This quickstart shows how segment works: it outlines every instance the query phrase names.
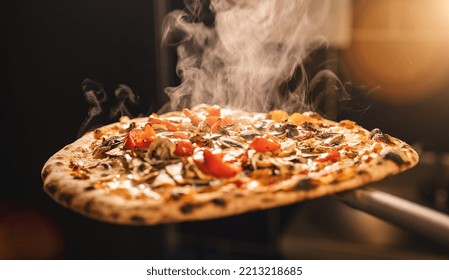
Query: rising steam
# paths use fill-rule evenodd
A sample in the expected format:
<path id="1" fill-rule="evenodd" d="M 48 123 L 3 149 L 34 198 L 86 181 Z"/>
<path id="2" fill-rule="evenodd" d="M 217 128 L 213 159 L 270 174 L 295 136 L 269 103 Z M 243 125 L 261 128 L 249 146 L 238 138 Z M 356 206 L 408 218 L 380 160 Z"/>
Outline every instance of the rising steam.
<path id="1" fill-rule="evenodd" d="M 163 39 L 167 44 L 177 46 L 178 59 L 177 74 L 183 79 L 180 86 L 172 88 L 167 88 L 166 92 L 170 98 L 169 109 L 178 109 L 182 107 L 189 107 L 201 103 L 215 104 L 240 108 L 245 110 L 266 111 L 272 108 L 281 108 L 288 111 L 310 109 L 314 102 L 308 102 L 307 93 L 312 89 L 324 78 L 336 78 L 331 71 L 322 71 L 310 80 L 303 67 L 304 61 L 312 50 L 326 42 L 317 30 L 325 19 L 328 11 L 328 1 L 298 0 L 213 0 L 209 1 L 185 0 L 186 11 L 175 10 L 165 17 Z M 322 5 L 319 9 L 310 9 L 311 5 L 318 3 Z"/>
<path id="2" fill-rule="evenodd" d="M 137 103 L 137 98 L 129 86 L 120 84 L 114 92 L 115 98 L 108 98 L 106 91 L 104 89 L 103 84 L 90 79 L 85 79 L 82 83 L 82 88 L 86 100 L 90 107 L 88 114 L 81 126 L 78 133 L 78 137 L 82 136 L 85 132 L 101 125 L 119 117 L 124 116 L 133 117 L 133 116 L 128 107 Z"/>
<path id="3" fill-rule="evenodd" d="M 88 112 L 88 115 L 82 124 L 80 128 L 78 134 L 79 138 L 87 129 L 90 125 L 94 117 L 97 116 L 103 112 L 102 105 L 107 100 L 107 96 L 102 84 L 89 79 L 85 79 L 82 83 L 82 89 L 84 93 L 86 100 L 91 107 Z"/>
<path id="4" fill-rule="evenodd" d="M 135 95 L 130 87 L 126 86 L 127 85 L 120 84 L 116 90 L 115 90 L 114 94 L 118 102 L 118 104 L 113 107 L 110 114 L 110 117 L 113 118 L 119 115 L 122 116 L 126 115 L 127 116 L 132 116 L 131 112 L 129 111 L 127 107 L 126 103 L 136 104 L 137 100 Z"/>

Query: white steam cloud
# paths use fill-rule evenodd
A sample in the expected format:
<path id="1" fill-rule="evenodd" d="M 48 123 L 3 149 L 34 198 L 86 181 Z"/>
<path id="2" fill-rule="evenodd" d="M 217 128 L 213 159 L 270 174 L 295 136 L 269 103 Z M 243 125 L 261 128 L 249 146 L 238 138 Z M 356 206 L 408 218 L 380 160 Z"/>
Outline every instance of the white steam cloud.
<path id="1" fill-rule="evenodd" d="M 165 17 L 163 40 L 170 45 L 176 45 L 178 56 L 177 73 L 183 81 L 178 87 L 167 88 L 166 92 L 170 98 L 169 109 L 178 109 L 182 107 L 189 107 L 202 103 L 215 104 L 253 111 L 266 111 L 272 108 L 281 108 L 288 111 L 309 109 L 311 105 L 307 100 L 307 94 L 324 76 L 334 78 L 333 73 L 325 70 L 319 73 L 312 79 L 308 79 L 303 67 L 304 61 L 312 50 L 326 42 L 318 31 L 325 19 L 329 9 L 328 1 L 298 0 L 215 0 L 207 1 L 185 0 L 186 11 L 175 10 Z M 321 7 L 312 9 L 310 8 L 320 2 Z"/>

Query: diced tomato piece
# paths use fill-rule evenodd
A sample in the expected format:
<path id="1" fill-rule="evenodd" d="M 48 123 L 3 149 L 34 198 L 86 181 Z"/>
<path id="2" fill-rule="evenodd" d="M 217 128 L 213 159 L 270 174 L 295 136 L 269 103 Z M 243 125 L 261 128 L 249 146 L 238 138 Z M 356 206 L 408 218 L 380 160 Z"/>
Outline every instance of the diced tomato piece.
<path id="1" fill-rule="evenodd" d="M 280 149 L 281 145 L 279 143 L 273 136 L 269 135 L 265 135 L 264 137 L 255 137 L 251 143 L 250 142 L 249 148 L 253 149 L 258 152 L 274 152 Z"/>
<path id="2" fill-rule="evenodd" d="M 219 106 L 215 105 L 213 106 L 208 108 L 207 110 L 208 116 L 214 116 L 219 117 L 221 114 L 221 108 Z"/>
<path id="3" fill-rule="evenodd" d="M 218 121 L 213 124 L 211 128 L 212 130 L 212 132 L 217 132 L 219 127 L 225 127 L 227 126 L 235 123 L 235 121 L 228 117 L 223 117 L 225 118 L 218 119 Z"/>
<path id="4" fill-rule="evenodd" d="M 189 137 L 187 133 L 183 132 L 174 132 L 170 135 L 169 136 L 169 137 L 181 139 L 188 139 Z"/>
<path id="5" fill-rule="evenodd" d="M 191 141 L 177 141 L 176 144 L 176 148 L 174 152 L 176 155 L 181 156 L 189 156 L 193 154 L 195 147 L 189 142 Z"/>
<path id="6" fill-rule="evenodd" d="M 202 121 L 201 118 L 200 118 L 196 115 L 192 113 L 189 109 L 185 108 L 183 110 L 184 115 L 186 116 L 190 119 L 192 123 L 197 125 L 198 124 Z"/>
<path id="7" fill-rule="evenodd" d="M 216 129 L 212 131 L 217 131 L 218 129 L 218 127 L 219 117 L 213 116 L 207 116 L 205 120 L 202 122 L 200 124 L 198 128 L 200 130 L 202 130 L 207 124 L 212 130 L 212 128 Z"/>
<path id="8" fill-rule="evenodd" d="M 330 151 L 324 155 L 315 159 L 315 161 L 321 162 L 325 162 L 330 161 L 335 163 L 335 162 L 339 161 L 341 156 L 339 152 L 340 151 Z"/>
<path id="9" fill-rule="evenodd" d="M 124 144 L 124 148 L 127 150 L 133 150 L 135 146 L 135 144 L 132 138 L 131 133 L 128 133 L 125 138 Z"/>
<path id="10" fill-rule="evenodd" d="M 275 110 L 268 113 L 268 117 L 277 122 L 282 122 L 280 121 L 285 120 L 289 118 L 289 116 L 285 111 L 279 110 Z"/>
<path id="11" fill-rule="evenodd" d="M 218 121 L 219 117 L 217 116 L 207 116 L 205 120 L 204 119 L 204 124 L 208 124 L 211 127 Z"/>
<path id="12" fill-rule="evenodd" d="M 316 122 L 316 119 L 313 118 L 302 114 L 300 113 L 294 113 L 289 117 L 288 118 L 289 120 L 294 122 L 297 125 L 301 125 L 305 122 Z"/>
<path id="13" fill-rule="evenodd" d="M 195 162 L 200 169 L 204 172 L 220 178 L 230 178 L 235 176 L 242 171 L 242 167 L 236 165 L 223 162 L 223 154 L 214 154 L 208 149 L 204 149 L 203 154 L 204 162 L 196 161 Z"/>
<path id="14" fill-rule="evenodd" d="M 150 124 L 146 124 L 143 130 L 138 128 L 136 128 L 130 131 L 127 135 L 125 139 L 124 146 L 125 149 L 131 150 L 135 148 L 139 148 L 148 147 L 154 140 L 156 135 L 153 129 Z"/>
<path id="15" fill-rule="evenodd" d="M 178 130 L 178 126 L 174 124 L 169 121 L 159 118 L 159 116 L 158 115 L 153 113 L 149 118 L 148 121 L 151 124 L 160 124 L 166 126 L 166 128 L 170 131 L 176 131 Z"/>
<path id="16" fill-rule="evenodd" d="M 147 123 L 144 127 L 143 132 L 144 130 L 144 137 L 156 136 L 156 134 L 154 130 L 151 125 L 152 124 Z"/>
<path id="17" fill-rule="evenodd" d="M 220 125 L 221 127 L 225 127 L 229 125 L 234 124 L 237 122 L 229 117 L 223 117 L 225 118 L 221 118 L 220 121 Z"/>
<path id="18" fill-rule="evenodd" d="M 217 121 L 217 122 L 213 124 L 211 128 L 212 132 L 217 132 L 220 125 L 220 121 Z"/>

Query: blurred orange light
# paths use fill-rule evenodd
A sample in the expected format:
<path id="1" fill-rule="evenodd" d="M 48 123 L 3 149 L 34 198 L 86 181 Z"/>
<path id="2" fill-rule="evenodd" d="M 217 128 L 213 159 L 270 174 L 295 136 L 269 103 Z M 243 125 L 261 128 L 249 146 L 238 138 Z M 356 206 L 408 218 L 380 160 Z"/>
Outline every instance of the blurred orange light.
<path id="1" fill-rule="evenodd" d="M 344 52 L 344 58 L 351 74 L 361 83 L 370 86 L 378 86 L 377 97 L 393 102 L 416 102 L 423 99 L 445 87 L 449 87 L 448 77 L 449 71 L 449 16 L 449 5 L 446 1 L 435 0 L 427 1 L 357 1 L 354 10 L 355 24 L 351 46 Z"/>

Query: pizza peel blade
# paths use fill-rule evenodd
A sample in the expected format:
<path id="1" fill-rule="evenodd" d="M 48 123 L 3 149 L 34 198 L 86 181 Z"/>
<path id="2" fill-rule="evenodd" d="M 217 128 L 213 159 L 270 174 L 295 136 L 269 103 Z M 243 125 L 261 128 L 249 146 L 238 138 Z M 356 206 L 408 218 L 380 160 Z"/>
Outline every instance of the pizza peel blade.
<path id="1" fill-rule="evenodd" d="M 372 189 L 366 188 L 357 189 L 335 194 L 336 198 L 351 207 L 368 213 L 403 228 L 411 230 L 449 247 L 449 216 L 421 205 L 412 202 L 393 195 Z"/>

